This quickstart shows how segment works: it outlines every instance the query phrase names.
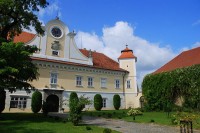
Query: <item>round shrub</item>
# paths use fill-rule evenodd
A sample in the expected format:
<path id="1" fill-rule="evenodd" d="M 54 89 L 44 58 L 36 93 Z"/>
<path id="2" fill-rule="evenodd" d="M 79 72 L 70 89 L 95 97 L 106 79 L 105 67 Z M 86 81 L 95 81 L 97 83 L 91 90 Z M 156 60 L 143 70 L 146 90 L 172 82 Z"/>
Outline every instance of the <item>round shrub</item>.
<path id="1" fill-rule="evenodd" d="M 94 108 L 98 111 L 100 111 L 102 109 L 103 105 L 103 100 L 101 95 L 100 94 L 96 94 L 94 97 Z"/>
<path id="2" fill-rule="evenodd" d="M 5 105 L 6 91 L 4 90 L 0 90 L 0 113 L 5 109 Z"/>
<path id="3" fill-rule="evenodd" d="M 115 109 L 115 110 L 119 110 L 119 109 L 121 105 L 121 100 L 119 95 L 117 94 L 116 93 L 113 97 L 113 105 Z"/>
<path id="4" fill-rule="evenodd" d="M 37 89 L 32 95 L 31 108 L 34 113 L 37 113 L 41 110 L 42 106 L 42 96 L 41 91 L 40 93 Z"/>

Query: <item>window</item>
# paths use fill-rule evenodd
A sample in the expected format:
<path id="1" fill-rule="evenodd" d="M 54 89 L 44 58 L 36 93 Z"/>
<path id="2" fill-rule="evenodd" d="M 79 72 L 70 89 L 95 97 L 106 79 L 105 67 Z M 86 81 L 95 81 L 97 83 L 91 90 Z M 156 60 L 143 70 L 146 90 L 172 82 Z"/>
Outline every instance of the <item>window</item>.
<path id="1" fill-rule="evenodd" d="M 82 86 L 82 77 L 80 76 L 76 76 L 76 86 Z"/>
<path id="2" fill-rule="evenodd" d="M 119 89 L 120 87 L 120 80 L 116 79 L 118 80 L 115 80 L 115 88 Z"/>
<path id="3" fill-rule="evenodd" d="M 127 80 L 127 88 L 131 88 L 130 80 Z"/>
<path id="4" fill-rule="evenodd" d="M 27 98 L 25 97 L 21 97 L 17 96 L 19 97 L 13 97 L 12 95 L 10 103 L 10 108 L 23 108 L 21 109 L 26 108 L 27 100 Z"/>
<path id="5" fill-rule="evenodd" d="M 106 98 L 103 98 L 103 102 L 102 100 L 103 104 L 104 109 L 106 106 Z"/>
<path id="6" fill-rule="evenodd" d="M 92 77 L 88 77 L 88 87 L 93 87 L 93 78 Z"/>
<path id="7" fill-rule="evenodd" d="M 51 77 L 50 82 L 52 84 L 57 84 L 57 73 L 51 73 Z"/>
<path id="8" fill-rule="evenodd" d="M 101 88 L 106 88 L 106 84 L 107 80 L 106 78 L 101 78 Z"/>
<path id="9" fill-rule="evenodd" d="M 52 53 L 52 55 L 57 56 L 59 55 L 59 52 L 55 50 L 53 50 Z"/>

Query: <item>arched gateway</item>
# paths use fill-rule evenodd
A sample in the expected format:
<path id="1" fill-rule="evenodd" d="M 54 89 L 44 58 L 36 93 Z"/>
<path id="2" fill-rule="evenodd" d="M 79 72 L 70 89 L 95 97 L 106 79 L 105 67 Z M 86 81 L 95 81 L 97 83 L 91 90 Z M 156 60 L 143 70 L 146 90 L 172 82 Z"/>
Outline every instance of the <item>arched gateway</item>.
<path id="1" fill-rule="evenodd" d="M 46 100 L 48 106 L 49 112 L 58 112 L 59 110 L 59 99 L 57 95 L 49 95 Z"/>

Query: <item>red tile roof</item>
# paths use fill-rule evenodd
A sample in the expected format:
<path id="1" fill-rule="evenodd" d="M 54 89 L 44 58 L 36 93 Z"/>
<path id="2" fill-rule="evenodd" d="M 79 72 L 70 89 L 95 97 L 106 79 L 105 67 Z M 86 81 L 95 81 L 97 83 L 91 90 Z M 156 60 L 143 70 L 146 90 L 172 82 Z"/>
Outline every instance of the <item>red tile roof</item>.
<path id="1" fill-rule="evenodd" d="M 198 47 L 187 51 L 185 51 L 180 54 L 166 64 L 154 72 L 154 74 L 164 72 L 171 71 L 175 69 L 180 68 L 191 66 L 196 64 L 200 64 L 200 47 Z"/>
<path id="2" fill-rule="evenodd" d="M 17 43 L 18 42 L 22 42 L 26 43 L 32 40 L 36 35 L 37 34 L 34 34 L 26 32 L 23 31 L 22 33 L 17 36 L 14 37 L 13 42 Z"/>
<path id="3" fill-rule="evenodd" d="M 101 65 L 104 63 L 106 63 L 111 59 L 109 58 L 108 57 L 103 59 L 100 64 L 95 64 L 94 62 L 95 62 L 98 60 L 94 61 L 94 58 L 93 61 L 94 64 L 93 66 L 89 65 L 76 63 L 72 62 L 63 61 L 50 59 L 37 57 L 32 57 L 31 56 L 32 60 L 36 60 L 50 62 L 63 64 L 77 66 L 87 67 L 92 68 L 103 69 L 107 70 L 118 71 L 127 72 L 127 71 L 118 67 L 119 65 L 116 61 L 111 67 L 111 64 L 109 63 L 105 65 Z M 100 59 L 101 59 L 101 57 L 97 57 Z"/>
<path id="4" fill-rule="evenodd" d="M 134 56 L 133 51 L 127 47 L 125 49 L 121 51 L 121 54 L 118 59 L 122 59 L 131 58 L 136 58 L 136 56 Z"/>
<path id="5" fill-rule="evenodd" d="M 119 63 L 118 63 L 102 53 L 94 52 L 92 52 L 93 64 L 94 67 L 99 68 L 106 69 L 115 70 L 126 71 L 123 69 L 119 68 Z M 80 49 L 80 50 L 82 53 L 83 54 L 88 57 L 89 55 L 89 51 L 84 49 Z"/>

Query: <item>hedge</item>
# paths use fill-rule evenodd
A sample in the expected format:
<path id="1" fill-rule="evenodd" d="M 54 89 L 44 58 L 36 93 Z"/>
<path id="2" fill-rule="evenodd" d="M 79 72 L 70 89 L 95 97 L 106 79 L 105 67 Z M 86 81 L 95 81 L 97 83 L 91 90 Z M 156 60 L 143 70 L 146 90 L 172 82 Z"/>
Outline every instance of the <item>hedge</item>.
<path id="1" fill-rule="evenodd" d="M 194 65 L 192 66 L 183 68 L 179 68 L 169 72 L 164 72 L 157 74 L 150 74 L 146 76 L 145 77 L 142 84 L 143 94 L 145 98 L 146 102 L 146 107 L 150 110 L 163 110 L 167 108 L 172 108 L 177 99 L 178 98 L 182 97 L 183 98 L 185 102 L 184 101 L 183 107 L 187 108 L 198 109 L 200 108 L 200 103 L 199 105 L 200 97 L 200 65 Z"/>

